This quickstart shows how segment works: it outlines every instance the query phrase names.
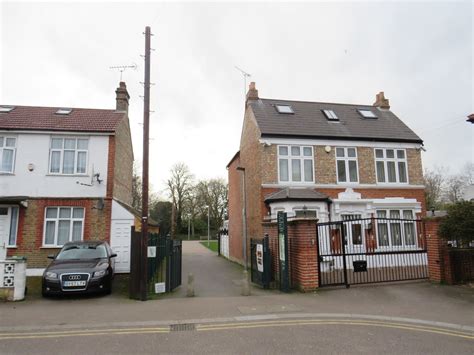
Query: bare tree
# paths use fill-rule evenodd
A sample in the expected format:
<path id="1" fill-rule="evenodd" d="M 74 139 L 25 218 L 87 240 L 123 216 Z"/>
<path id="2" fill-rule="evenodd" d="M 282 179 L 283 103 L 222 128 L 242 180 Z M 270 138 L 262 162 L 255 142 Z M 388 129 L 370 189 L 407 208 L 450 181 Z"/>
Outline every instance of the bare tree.
<path id="1" fill-rule="evenodd" d="M 442 172 L 446 170 L 441 167 L 438 167 L 433 170 L 425 169 L 424 176 L 425 194 L 426 202 L 426 206 L 428 209 L 435 208 L 439 208 L 442 202 L 443 186 L 445 182 L 445 177 Z"/>
<path id="2" fill-rule="evenodd" d="M 466 182 L 464 178 L 460 175 L 454 175 L 450 177 L 449 177 L 446 183 L 446 196 L 447 200 L 451 203 L 455 203 L 459 201 L 462 197 L 462 194 L 466 186 Z"/>
<path id="3" fill-rule="evenodd" d="M 463 167 L 461 171 L 461 175 L 466 185 L 473 185 L 474 183 L 474 163 L 470 162 L 467 162 Z"/>
<path id="4" fill-rule="evenodd" d="M 171 168 L 170 172 L 171 176 L 167 181 L 167 189 L 173 205 L 175 209 L 175 214 L 171 228 L 175 232 L 180 232 L 182 225 L 182 216 L 185 202 L 189 195 L 193 185 L 193 180 L 194 178 L 188 167 L 185 163 L 177 163 Z"/>
<path id="5" fill-rule="evenodd" d="M 223 179 L 209 179 L 211 180 L 200 181 L 196 186 L 196 191 L 199 208 L 202 215 L 207 214 L 207 206 L 209 206 L 210 219 L 215 229 L 219 228 L 220 225 L 227 212 L 228 196 L 228 189 L 227 185 Z"/>
<path id="6" fill-rule="evenodd" d="M 141 211 L 142 207 L 142 183 L 141 176 L 137 173 L 138 167 L 134 164 L 133 170 L 132 185 L 132 207 L 138 211 Z"/>

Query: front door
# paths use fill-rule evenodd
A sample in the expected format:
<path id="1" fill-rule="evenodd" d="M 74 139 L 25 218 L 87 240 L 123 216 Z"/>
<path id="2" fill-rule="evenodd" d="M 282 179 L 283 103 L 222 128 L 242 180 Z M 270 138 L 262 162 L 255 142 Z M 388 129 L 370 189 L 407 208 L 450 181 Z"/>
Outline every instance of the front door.
<path id="1" fill-rule="evenodd" d="M 6 252 L 7 250 L 6 248 L 8 241 L 10 229 L 10 216 L 9 211 L 11 210 L 7 207 L 0 207 L 0 260 L 5 260 L 6 256 Z"/>
<path id="2" fill-rule="evenodd" d="M 112 223 L 111 246 L 113 250 L 117 255 L 115 262 L 115 273 L 126 273 L 130 272 L 130 254 L 131 234 L 131 230 L 132 222 L 125 220 L 113 220 Z"/>
<path id="3" fill-rule="evenodd" d="M 365 252 L 365 245 L 364 237 L 362 231 L 361 219 L 361 215 L 342 215 L 342 220 L 347 222 L 343 224 L 343 238 L 345 249 L 346 254 L 358 253 Z"/>

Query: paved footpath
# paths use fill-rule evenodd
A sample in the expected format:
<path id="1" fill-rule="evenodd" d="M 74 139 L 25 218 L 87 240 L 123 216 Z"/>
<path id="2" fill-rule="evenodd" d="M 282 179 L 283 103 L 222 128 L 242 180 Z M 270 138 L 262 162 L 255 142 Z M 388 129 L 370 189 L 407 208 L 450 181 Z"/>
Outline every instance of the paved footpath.
<path id="1" fill-rule="evenodd" d="M 188 274 L 193 273 L 195 282 L 195 295 L 198 297 L 220 297 L 239 296 L 241 291 L 242 267 L 219 256 L 205 247 L 198 241 L 183 241 L 183 259 L 182 282 L 183 286 L 179 288 L 174 292 L 165 297 L 186 297 L 186 287 Z M 252 294 L 256 295 L 266 294 L 263 290 L 256 288 Z"/>
<path id="2" fill-rule="evenodd" d="M 241 267 L 217 256 L 197 243 L 184 242 L 183 255 L 183 286 L 170 295 L 146 302 L 135 301 L 118 294 L 98 297 L 53 299 L 33 298 L 24 302 L 0 304 L 0 353 L 49 353 L 62 349 L 69 353 L 285 353 L 291 352 L 306 353 L 324 352 L 331 353 L 471 353 L 474 346 L 474 289 L 467 286 L 443 286 L 423 282 L 379 285 L 375 286 L 327 289 L 305 294 L 294 292 L 289 294 L 253 288 L 251 297 L 240 296 Z M 186 291 L 186 273 L 192 270 L 196 276 L 196 296 L 192 298 L 183 297 Z"/>

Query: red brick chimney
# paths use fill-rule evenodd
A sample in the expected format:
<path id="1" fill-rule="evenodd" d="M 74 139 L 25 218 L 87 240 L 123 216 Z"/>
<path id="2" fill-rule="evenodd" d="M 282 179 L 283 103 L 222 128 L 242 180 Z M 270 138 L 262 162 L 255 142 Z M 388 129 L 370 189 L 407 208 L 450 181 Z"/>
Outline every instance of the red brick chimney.
<path id="1" fill-rule="evenodd" d="M 128 112 L 129 103 L 129 99 L 130 97 L 127 90 L 125 82 L 120 82 L 118 87 L 115 92 L 116 92 L 116 110 L 119 111 L 123 111 Z"/>
<path id="2" fill-rule="evenodd" d="M 251 82 L 249 85 L 249 89 L 246 96 L 246 102 L 248 102 L 250 100 L 258 100 L 259 98 L 258 94 L 258 90 L 256 89 L 255 82 Z"/>
<path id="3" fill-rule="evenodd" d="M 376 100 L 373 106 L 378 107 L 382 109 L 390 109 L 390 107 L 389 100 L 385 98 L 383 90 L 376 95 Z"/>

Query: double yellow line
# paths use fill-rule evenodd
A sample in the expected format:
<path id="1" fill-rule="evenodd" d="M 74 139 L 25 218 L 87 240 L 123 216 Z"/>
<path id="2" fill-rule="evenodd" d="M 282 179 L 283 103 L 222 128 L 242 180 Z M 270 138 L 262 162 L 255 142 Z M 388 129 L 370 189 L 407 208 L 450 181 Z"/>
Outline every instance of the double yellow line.
<path id="1" fill-rule="evenodd" d="M 305 326 L 330 325 L 353 326 L 379 327 L 422 332 L 451 336 L 474 340 L 474 334 L 448 329 L 417 325 L 400 323 L 367 320 L 329 319 L 301 319 L 299 320 L 276 320 L 256 322 L 249 322 L 245 323 L 241 322 L 196 325 L 196 331 L 215 331 L 244 329 L 278 327 Z M 153 327 L 117 328 L 94 330 L 90 329 L 80 330 L 39 332 L 8 333 L 0 333 L 0 341 L 4 340 L 27 339 L 39 339 L 69 337 L 76 337 L 116 335 L 155 334 L 166 333 L 170 333 L 170 329 L 167 325 L 166 327 Z"/>
<path id="2" fill-rule="evenodd" d="M 302 320 L 292 320 L 270 321 L 246 323 L 231 323 L 225 324 L 203 325 L 198 327 L 197 331 L 205 331 L 239 329 L 244 329 L 268 327 L 302 326 L 313 325 L 337 325 L 360 326 L 364 326 L 381 327 L 424 332 L 446 335 L 464 338 L 474 340 L 474 334 L 454 330 L 432 327 L 407 324 L 378 321 L 364 320 L 356 320 L 330 319 L 312 320 L 304 319 Z"/>

